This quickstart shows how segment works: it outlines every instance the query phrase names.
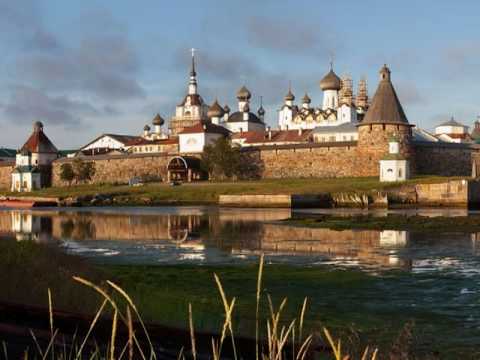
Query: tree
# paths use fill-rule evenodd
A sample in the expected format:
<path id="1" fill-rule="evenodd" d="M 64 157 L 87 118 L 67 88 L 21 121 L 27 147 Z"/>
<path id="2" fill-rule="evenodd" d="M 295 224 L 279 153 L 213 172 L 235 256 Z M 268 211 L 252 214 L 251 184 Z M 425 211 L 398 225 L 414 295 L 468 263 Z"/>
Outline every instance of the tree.
<path id="1" fill-rule="evenodd" d="M 85 162 L 81 159 L 80 158 L 76 158 L 73 162 L 73 170 L 75 175 L 75 179 L 77 183 L 80 182 L 85 182 L 91 180 L 93 176 L 94 176 L 96 171 L 94 162 Z"/>
<path id="2" fill-rule="evenodd" d="M 61 165 L 60 170 L 60 179 L 63 181 L 68 182 L 69 186 L 70 186 L 72 182 L 75 178 L 75 173 L 73 168 L 71 164 L 69 163 L 65 163 Z"/>
<path id="3" fill-rule="evenodd" d="M 201 164 L 204 171 L 208 172 L 210 179 L 217 179 L 222 180 L 234 178 L 238 178 L 242 172 L 242 161 L 240 147 L 236 145 L 232 145 L 228 138 L 221 137 L 213 143 L 206 146 L 202 154 Z"/>

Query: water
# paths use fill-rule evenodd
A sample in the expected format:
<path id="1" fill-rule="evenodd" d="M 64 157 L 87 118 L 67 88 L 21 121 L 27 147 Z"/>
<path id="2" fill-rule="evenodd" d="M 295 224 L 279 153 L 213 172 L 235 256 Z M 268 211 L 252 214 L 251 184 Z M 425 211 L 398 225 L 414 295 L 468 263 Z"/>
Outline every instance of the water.
<path id="1" fill-rule="evenodd" d="M 340 313 L 340 320 L 350 323 L 362 323 L 366 317 L 376 326 L 388 323 L 397 326 L 407 319 L 414 319 L 424 334 L 426 346 L 439 342 L 438 337 L 442 338 L 445 345 L 458 348 L 472 348 L 480 342 L 480 235 L 458 231 L 444 234 L 430 234 L 391 230 L 379 231 L 352 230 L 338 231 L 286 225 L 278 222 L 291 216 L 290 209 L 220 209 L 212 207 L 161 207 L 157 208 L 91 208 L 24 211 L 12 210 L 0 211 L 0 236 L 53 244 L 62 248 L 65 252 L 81 256 L 100 264 L 188 264 L 197 266 L 216 265 L 240 266 L 244 264 L 258 262 L 259 253 L 266 253 L 266 263 L 322 269 L 326 272 L 364 273 L 368 280 L 345 285 L 339 281 L 326 286 L 312 281 L 288 288 L 297 295 L 317 299 L 312 303 L 325 317 L 333 316 L 328 309 Z M 464 216 L 469 214 L 464 210 L 406 210 L 402 212 L 432 216 Z M 387 210 L 373 212 L 377 216 L 386 216 Z M 322 212 L 326 210 L 309 210 L 298 213 Z M 352 210 L 335 212 L 348 216 Z"/>

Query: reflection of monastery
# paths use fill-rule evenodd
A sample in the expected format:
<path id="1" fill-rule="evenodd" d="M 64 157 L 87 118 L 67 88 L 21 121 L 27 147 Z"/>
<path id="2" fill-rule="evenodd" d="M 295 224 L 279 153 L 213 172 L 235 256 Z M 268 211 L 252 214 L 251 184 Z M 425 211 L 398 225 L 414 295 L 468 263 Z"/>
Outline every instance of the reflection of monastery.
<path id="1" fill-rule="evenodd" d="M 319 104 L 314 104 L 309 94 L 304 94 L 298 102 L 293 90 L 289 89 L 278 112 L 277 126 L 267 126 L 267 114 L 261 101 L 255 107 L 256 98 L 245 85 L 237 91 L 237 104 L 233 106 L 223 105 L 216 98 L 209 106 L 200 94 L 195 59 L 193 54 L 186 94 L 176 107 L 168 122 L 159 114 L 136 135 L 106 133 L 98 136 L 68 157 L 57 160 L 58 152 L 45 135 L 41 123 L 36 123 L 34 133 L 31 138 L 20 151 L 12 178 L 0 176 L 6 188 L 12 183 L 12 190 L 23 191 L 50 185 L 49 175 L 53 175 L 53 185 L 65 185 L 59 177 L 60 166 L 76 157 L 95 162 L 96 172 L 92 183 L 127 182 L 134 177 L 146 177 L 164 181 L 174 180 L 189 181 L 205 179 L 206 175 L 201 168 L 199 159 L 205 147 L 224 137 L 229 139 L 233 145 L 241 148 L 245 163 L 251 164 L 249 172 L 245 172 L 244 177 L 277 178 L 378 176 L 383 172 L 382 181 L 401 181 L 411 175 L 470 176 L 480 162 L 477 158 L 480 150 L 474 143 L 480 139 L 480 121 L 476 121 L 473 132 L 453 118 L 438 125 L 433 134 L 421 129 L 409 122 L 392 83 L 390 68 L 385 65 L 380 70 L 380 77 L 374 97 L 369 97 L 366 79 L 362 78 L 355 87 L 351 76 L 338 77 L 332 66 L 319 83 L 323 96 Z M 0 172 L 12 172 L 11 164 L 2 161 Z M 45 157 L 45 164 L 34 162 Z"/>
<path id="2" fill-rule="evenodd" d="M 269 256 L 315 256 L 341 263 L 365 266 L 397 267 L 407 269 L 414 265 L 410 259 L 406 258 L 402 250 L 421 240 L 425 242 L 425 237 L 403 231 L 358 231 L 354 230 L 336 231 L 325 229 L 316 229 L 272 223 L 272 221 L 288 218 L 290 214 L 289 210 L 261 211 L 244 211 L 232 212 L 203 213 L 205 212 L 156 215 L 101 214 L 102 216 L 86 213 L 77 214 L 56 212 L 29 213 L 20 211 L 0 212 L 0 233 L 2 238 L 14 238 L 18 240 L 33 240 L 39 242 L 71 240 L 81 242 L 85 240 L 167 243 L 180 248 L 191 248 L 201 252 L 207 256 L 209 249 L 219 249 L 234 256 L 265 253 Z M 458 234 L 449 234 L 444 238 L 436 235 L 428 247 L 452 245 L 477 252 L 478 235 Z"/>

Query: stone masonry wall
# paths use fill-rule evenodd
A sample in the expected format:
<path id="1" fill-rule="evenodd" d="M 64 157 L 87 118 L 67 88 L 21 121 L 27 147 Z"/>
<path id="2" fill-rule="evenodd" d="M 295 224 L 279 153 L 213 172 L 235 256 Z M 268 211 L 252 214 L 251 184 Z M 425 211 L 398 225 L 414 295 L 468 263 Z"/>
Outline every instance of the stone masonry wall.
<path id="1" fill-rule="evenodd" d="M 248 155 L 248 161 L 255 161 L 257 164 L 258 175 L 262 178 L 280 178 L 341 177 L 358 176 L 358 168 L 357 147 L 355 142 L 348 143 L 314 144 L 291 146 L 264 147 L 249 149 L 244 152 Z"/>
<path id="2" fill-rule="evenodd" d="M 11 186 L 11 173 L 14 167 L 14 165 L 10 164 L 1 164 L 0 162 L 0 189 L 3 190 L 10 190 Z"/>
<path id="3" fill-rule="evenodd" d="M 416 153 L 416 174 L 421 175 L 458 176 L 472 176 L 472 159 L 479 155 L 479 151 L 474 147 L 468 145 L 456 144 L 438 144 L 424 143 L 426 144 L 415 143 Z"/>
<path id="4" fill-rule="evenodd" d="M 412 130 L 410 126 L 398 124 L 366 124 L 358 127 L 359 136 L 358 137 L 358 157 L 362 159 L 357 172 L 357 176 L 379 176 L 379 162 L 388 152 L 390 138 L 395 135 L 399 142 L 401 155 L 410 161 L 410 170 L 413 175 L 415 172 L 415 153 L 411 141 Z"/>
<path id="5" fill-rule="evenodd" d="M 251 168 L 251 174 L 261 178 L 305 178 L 379 176 L 379 160 L 386 152 L 385 148 L 374 143 L 362 147 L 356 142 L 344 143 L 317 143 L 298 145 L 269 146 L 246 148 L 242 149 L 245 163 L 254 164 Z M 472 159 L 476 158 L 480 169 L 480 149 L 470 145 L 452 144 L 429 144 L 415 143 L 411 144 L 404 142 L 401 147 L 402 154 L 411 160 L 413 173 L 421 175 L 458 176 L 470 176 L 472 171 Z M 88 157 L 84 161 L 94 161 L 96 165 L 96 173 L 91 183 L 127 183 L 131 177 L 145 175 L 165 181 L 167 177 L 167 165 L 173 155 L 161 154 L 140 154 L 135 155 L 101 156 Z M 57 160 L 53 164 L 53 186 L 64 186 L 68 184 L 61 182 L 59 175 L 61 163 L 74 161 L 66 158 Z M 11 168 L 4 170 L 0 166 L 0 187 L 8 187 L 10 183 L 10 175 Z M 396 127 L 384 133 L 380 130 L 384 141 L 390 132 L 399 131 Z M 367 136 L 363 141 L 367 141 L 371 137 Z M 408 127 L 400 130 L 408 131 Z"/>
<path id="6" fill-rule="evenodd" d="M 130 155 L 106 156 L 94 156 L 82 159 L 85 161 L 94 161 L 96 171 L 91 183 L 99 184 L 106 183 L 127 183 L 132 177 L 144 175 L 166 181 L 167 175 L 167 165 L 172 156 L 164 154 Z M 62 164 L 74 161 L 70 158 L 65 158 L 57 160 L 53 164 L 53 178 L 52 180 L 53 186 L 66 186 L 67 184 L 60 179 L 60 169 Z"/>

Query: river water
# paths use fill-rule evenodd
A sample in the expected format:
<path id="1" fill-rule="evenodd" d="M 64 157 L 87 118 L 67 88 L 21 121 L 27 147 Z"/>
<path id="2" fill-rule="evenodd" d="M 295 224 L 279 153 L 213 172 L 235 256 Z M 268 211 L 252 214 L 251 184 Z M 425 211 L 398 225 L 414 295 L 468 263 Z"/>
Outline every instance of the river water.
<path id="1" fill-rule="evenodd" d="M 455 348 L 474 348 L 480 341 L 480 234 L 458 231 L 441 234 L 430 234 L 391 230 L 377 231 L 354 230 L 336 231 L 281 224 L 281 220 L 291 218 L 291 209 L 221 209 L 213 207 L 153 207 L 149 208 L 117 208 L 41 209 L 32 211 L 0 210 L 0 235 L 18 240 L 54 244 L 67 253 L 79 255 L 99 264 L 177 265 L 175 264 L 237 266 L 258 262 L 258 254 L 265 253 L 267 264 L 280 264 L 298 267 L 315 267 L 330 271 L 341 271 L 365 274 L 369 280 L 348 286 L 333 283 L 328 293 L 315 281 L 301 289 L 301 296 L 307 296 L 325 312 L 332 306 L 352 323 L 367 317 L 378 324 L 393 318 L 398 320 L 395 324 L 408 319 L 414 320 L 424 334 L 426 343 L 435 344 L 439 339 Z M 420 210 L 396 211 L 431 216 L 468 216 L 467 210 Z M 296 213 L 297 217 L 327 210 L 307 210 Z M 372 214 L 384 217 L 388 211 L 380 210 Z M 348 216 L 353 210 L 335 212 Z"/>

